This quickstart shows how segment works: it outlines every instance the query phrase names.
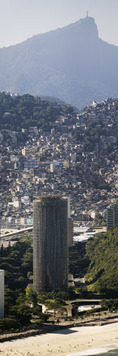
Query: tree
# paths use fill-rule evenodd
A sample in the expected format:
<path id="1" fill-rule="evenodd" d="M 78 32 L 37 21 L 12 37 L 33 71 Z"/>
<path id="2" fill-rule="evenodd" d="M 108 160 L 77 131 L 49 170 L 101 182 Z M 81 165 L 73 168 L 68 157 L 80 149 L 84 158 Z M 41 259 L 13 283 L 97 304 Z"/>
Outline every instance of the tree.
<path id="1" fill-rule="evenodd" d="M 37 305 L 38 297 L 36 292 L 31 288 L 27 287 L 26 290 L 26 297 L 28 301 L 29 302 L 33 304 L 33 307 L 36 307 Z"/>
<path id="2" fill-rule="evenodd" d="M 17 279 L 17 288 L 20 289 L 24 290 L 26 288 L 27 284 L 27 279 L 25 277 L 21 276 Z"/>
<path id="3" fill-rule="evenodd" d="M 5 288 L 4 298 L 5 300 L 5 316 L 9 315 L 10 313 L 11 307 L 15 304 L 16 300 L 16 295 L 15 291 L 14 291 L 9 288 Z"/>
<path id="4" fill-rule="evenodd" d="M 31 310 L 29 306 L 25 303 L 22 303 L 18 305 L 17 304 L 11 308 L 11 311 L 13 314 L 18 323 L 21 323 L 22 326 L 27 325 L 31 324 L 30 323 L 31 317 Z"/>

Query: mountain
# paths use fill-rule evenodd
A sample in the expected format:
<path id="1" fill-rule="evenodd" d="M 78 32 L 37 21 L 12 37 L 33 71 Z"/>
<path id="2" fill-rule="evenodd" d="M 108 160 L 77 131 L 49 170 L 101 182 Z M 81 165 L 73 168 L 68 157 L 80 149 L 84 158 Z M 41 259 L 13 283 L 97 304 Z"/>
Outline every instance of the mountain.
<path id="1" fill-rule="evenodd" d="M 89 104 L 91 104 L 93 100 L 100 101 L 108 97 L 118 97 L 118 73 L 117 69 L 118 59 L 118 47 L 109 44 L 105 42 L 98 37 L 98 30 L 93 18 L 87 16 L 73 24 L 67 26 L 44 34 L 37 35 L 19 44 L 13 46 L 1 48 L 0 51 L 0 90 L 3 91 L 17 92 L 20 94 L 28 93 L 33 95 L 44 96 L 49 96 L 56 97 L 68 103 L 80 108 L 83 108 Z"/>

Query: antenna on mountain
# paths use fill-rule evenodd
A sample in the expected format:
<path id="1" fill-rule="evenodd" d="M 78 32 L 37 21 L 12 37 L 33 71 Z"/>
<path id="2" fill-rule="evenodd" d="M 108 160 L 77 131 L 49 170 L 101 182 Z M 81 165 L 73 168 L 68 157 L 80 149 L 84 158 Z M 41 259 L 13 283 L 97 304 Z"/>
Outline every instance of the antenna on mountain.
<path id="1" fill-rule="evenodd" d="M 86 17 L 88 17 L 88 12 L 87 10 Z"/>

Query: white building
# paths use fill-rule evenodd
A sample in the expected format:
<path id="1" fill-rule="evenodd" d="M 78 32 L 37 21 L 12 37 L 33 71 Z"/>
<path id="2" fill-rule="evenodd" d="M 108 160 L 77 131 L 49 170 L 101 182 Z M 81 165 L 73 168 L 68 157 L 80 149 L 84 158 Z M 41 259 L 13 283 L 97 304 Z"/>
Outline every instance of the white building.
<path id="1" fill-rule="evenodd" d="M 4 270 L 0 270 L 0 319 L 4 318 Z"/>
<path id="2" fill-rule="evenodd" d="M 71 162 L 75 162 L 76 160 L 76 152 L 72 153 L 71 154 Z"/>

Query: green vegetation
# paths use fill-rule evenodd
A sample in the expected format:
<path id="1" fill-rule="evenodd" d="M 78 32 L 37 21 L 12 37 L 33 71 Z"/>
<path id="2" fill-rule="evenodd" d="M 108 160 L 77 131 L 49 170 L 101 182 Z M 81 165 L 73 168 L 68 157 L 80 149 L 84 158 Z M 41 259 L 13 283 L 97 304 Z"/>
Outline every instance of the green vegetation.
<path id="1" fill-rule="evenodd" d="M 6 94 L 5 92 L 0 92 L 0 127 L 1 131 L 8 140 L 7 130 L 16 130 L 17 127 L 18 137 L 19 141 L 25 141 L 27 136 L 25 131 L 30 127 L 28 126 L 34 127 L 35 125 L 38 129 L 42 129 L 45 131 L 50 131 L 51 128 L 54 127 L 55 121 L 59 115 L 63 114 L 64 115 L 73 114 L 74 110 L 73 107 L 64 105 L 63 106 L 54 102 L 54 103 L 50 101 L 41 99 L 28 94 L 25 94 L 21 96 L 19 95 L 13 98 L 10 94 Z"/>
<path id="2" fill-rule="evenodd" d="M 103 299 L 101 302 L 102 309 L 103 307 L 105 310 L 109 310 L 111 312 L 117 311 L 118 309 L 118 298 L 114 299 Z"/>
<path id="3" fill-rule="evenodd" d="M 99 295 L 103 298 L 102 305 L 103 309 L 108 309 L 112 311 L 118 309 L 118 266 L 117 262 L 118 258 L 118 228 L 114 228 L 108 233 L 101 234 L 93 239 L 91 239 L 86 243 L 78 243 L 71 247 L 69 253 L 69 270 L 76 277 L 85 277 L 86 283 L 84 287 L 69 288 L 68 292 L 58 291 L 54 291 L 47 293 L 42 293 L 38 294 L 26 285 L 31 282 L 30 277 L 32 274 L 32 262 L 33 258 L 32 253 L 32 238 L 28 236 L 21 237 L 17 243 L 11 247 L 9 245 L 7 249 L 1 248 L 0 269 L 5 269 L 5 282 L 6 286 L 5 291 L 5 318 L 0 321 L 0 332 L 23 330 L 33 327 L 31 321 L 34 317 L 33 328 L 38 327 L 48 320 L 49 315 L 45 314 L 42 314 L 40 304 L 45 304 L 49 310 L 53 308 L 56 312 L 57 308 L 61 312 L 69 300 L 84 297 L 84 298 Z"/>
<path id="4" fill-rule="evenodd" d="M 83 243 L 79 242 L 69 248 L 69 270 L 71 274 L 73 274 L 74 277 L 84 277 L 84 275 L 87 271 L 87 269 L 89 265 L 90 262 L 89 257 L 86 256 L 86 244 L 84 241 Z"/>
<path id="5" fill-rule="evenodd" d="M 87 289 L 95 293 L 99 293 L 104 295 L 107 297 L 114 298 L 118 296 L 118 266 L 117 262 L 118 258 L 118 228 L 114 228 L 107 234 L 99 234 L 99 236 L 87 242 L 86 247 L 86 256 L 90 261 L 85 277 L 87 285 Z"/>
<path id="6" fill-rule="evenodd" d="M 7 287 L 12 289 L 13 290 L 20 289 L 22 292 L 27 285 L 27 276 L 31 271 L 32 273 L 32 262 L 33 258 L 32 241 L 31 237 L 23 236 L 25 237 L 20 238 L 18 242 L 14 245 L 11 248 L 10 246 L 6 249 L 1 248 L 0 268 L 5 270 L 5 283 Z"/>
<path id="7" fill-rule="evenodd" d="M 14 245 L 4 249 L 2 244 L 1 250 L 0 263 L 0 269 L 5 269 L 5 318 L 0 321 L 0 333 L 24 330 L 31 328 L 36 328 L 40 327 L 43 323 L 47 321 L 49 317 L 49 314 L 42 314 L 41 308 L 41 304 L 45 303 L 49 310 L 52 306 L 54 310 L 62 310 L 63 305 L 65 305 L 65 301 L 69 299 L 74 293 L 70 289 L 70 294 L 62 291 L 55 291 L 48 293 L 42 293 L 39 295 L 34 291 L 30 288 L 26 286 L 31 283 L 30 275 L 31 276 L 33 272 L 33 260 L 32 239 L 29 235 L 25 235 L 20 237 L 18 242 Z"/>
<path id="8" fill-rule="evenodd" d="M 86 294 L 88 293 L 99 294 L 108 298 L 118 298 L 118 266 L 117 262 L 118 258 L 118 228 L 114 228 L 108 233 L 100 234 L 96 237 L 92 238 L 86 243 L 78 243 L 70 248 L 70 261 L 69 265 L 70 271 L 75 276 L 81 277 L 85 277 L 86 287 L 86 291 L 82 291 Z M 82 292 L 80 288 L 80 295 Z"/>
<path id="9" fill-rule="evenodd" d="M 5 249 L 1 246 L 0 269 L 5 269 L 5 286 L 6 284 L 5 293 L 5 318 L 0 321 L 0 332 L 9 331 L 20 330 L 29 326 L 31 318 L 31 309 L 28 302 L 25 290 L 28 282 L 29 281 L 28 277 L 32 271 L 32 239 L 28 236 L 24 236 L 14 245 Z"/>

